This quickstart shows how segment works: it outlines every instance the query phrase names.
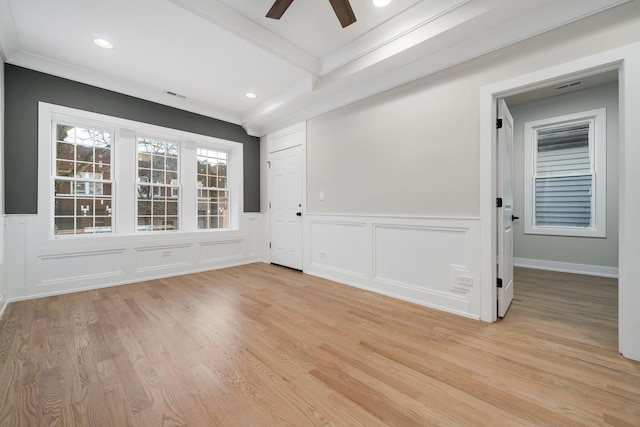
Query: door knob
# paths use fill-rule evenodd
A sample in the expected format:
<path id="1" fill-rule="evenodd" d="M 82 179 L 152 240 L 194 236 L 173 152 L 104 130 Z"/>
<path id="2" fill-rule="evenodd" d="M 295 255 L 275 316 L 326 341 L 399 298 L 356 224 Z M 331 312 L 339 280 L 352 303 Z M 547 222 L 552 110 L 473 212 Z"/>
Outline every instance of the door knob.
<path id="1" fill-rule="evenodd" d="M 520 219 L 519 218 L 519 217 L 512 215 L 511 217 L 512 221 Z"/>
<path id="2" fill-rule="evenodd" d="M 297 211 L 296 216 L 302 216 L 302 212 L 298 212 Z"/>

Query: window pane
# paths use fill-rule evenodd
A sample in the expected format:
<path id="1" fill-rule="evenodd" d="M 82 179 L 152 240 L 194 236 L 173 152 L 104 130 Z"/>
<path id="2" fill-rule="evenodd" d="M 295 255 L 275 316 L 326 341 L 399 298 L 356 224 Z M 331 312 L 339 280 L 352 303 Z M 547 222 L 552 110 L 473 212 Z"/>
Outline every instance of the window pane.
<path id="1" fill-rule="evenodd" d="M 104 164 L 99 164 L 94 167 L 94 173 L 95 173 L 101 176 L 101 179 L 108 180 L 111 178 L 111 170 L 110 165 Z"/>
<path id="2" fill-rule="evenodd" d="M 58 160 L 56 163 L 56 176 L 65 177 L 72 177 L 75 175 L 74 164 L 73 162 Z"/>
<path id="3" fill-rule="evenodd" d="M 202 158 L 203 157 L 198 157 L 197 168 L 197 173 L 200 174 L 206 174 L 207 166 L 206 159 Z"/>
<path id="4" fill-rule="evenodd" d="M 152 182 L 158 184 L 165 184 L 165 174 L 164 170 L 155 170 L 155 168 L 152 172 Z"/>
<path id="5" fill-rule="evenodd" d="M 93 221 L 93 217 L 77 217 L 76 220 L 76 234 L 78 234 L 93 233 L 93 228 L 94 224 Z"/>
<path id="6" fill-rule="evenodd" d="M 150 183 L 151 181 L 151 170 L 149 169 L 144 169 L 140 168 L 138 171 L 138 182 L 146 183 Z"/>
<path id="7" fill-rule="evenodd" d="M 63 195 L 72 195 L 72 181 L 60 181 L 56 180 L 54 186 L 54 193 L 56 196 Z"/>
<path id="8" fill-rule="evenodd" d="M 138 203 L 138 215 L 141 216 L 147 216 L 151 215 L 151 202 L 146 200 L 139 200 Z"/>
<path id="9" fill-rule="evenodd" d="M 79 145 L 76 148 L 76 161 L 83 162 L 92 162 L 93 160 L 93 156 L 94 152 L 93 150 L 93 146 L 89 146 Z"/>
<path id="10" fill-rule="evenodd" d="M 54 234 L 59 235 L 71 235 L 75 234 L 75 221 L 74 217 L 56 217 L 54 221 Z"/>
<path id="11" fill-rule="evenodd" d="M 55 217 L 62 216 L 73 216 L 75 212 L 74 206 L 75 206 L 74 200 L 71 198 L 55 198 Z"/>
<path id="12" fill-rule="evenodd" d="M 167 157 L 166 160 L 166 170 L 169 171 L 177 171 L 177 158 L 175 157 Z"/>
<path id="13" fill-rule="evenodd" d="M 138 156 L 138 167 L 141 168 L 151 168 L 151 155 L 150 155 L 146 153 L 139 153 Z"/>
<path id="14" fill-rule="evenodd" d="M 153 155 L 152 158 L 152 166 L 154 170 L 160 170 L 164 171 L 165 169 L 165 157 L 162 155 Z"/>
<path id="15" fill-rule="evenodd" d="M 172 216 L 177 216 L 178 214 L 178 203 L 176 202 L 171 201 L 166 203 L 166 209 L 167 215 Z"/>
<path id="16" fill-rule="evenodd" d="M 166 215 L 165 202 L 163 201 L 154 201 L 152 205 L 152 214 L 154 217 L 158 217 L 162 218 Z"/>
<path id="17" fill-rule="evenodd" d="M 61 142 L 57 143 L 56 155 L 57 159 L 69 160 L 73 161 L 75 158 L 75 147 L 73 144 Z"/>

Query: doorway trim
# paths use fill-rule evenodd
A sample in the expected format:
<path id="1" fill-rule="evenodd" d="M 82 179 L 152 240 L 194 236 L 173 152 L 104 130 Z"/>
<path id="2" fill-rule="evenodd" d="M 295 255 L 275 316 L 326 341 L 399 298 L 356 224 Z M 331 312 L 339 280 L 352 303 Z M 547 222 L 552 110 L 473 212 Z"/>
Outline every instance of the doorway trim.
<path id="1" fill-rule="evenodd" d="M 552 85 L 562 80 L 589 76 L 612 70 L 618 70 L 620 117 L 620 128 L 619 177 L 620 181 L 619 218 L 619 351 L 628 358 L 640 361 L 640 310 L 634 309 L 640 302 L 640 286 L 634 285 L 634 278 L 640 277 L 640 263 L 634 262 L 634 258 L 640 255 L 640 223 L 632 220 L 640 211 L 640 194 L 634 194 L 633 184 L 640 181 L 640 120 L 640 81 L 631 77 L 640 75 L 640 43 L 633 44 L 481 87 L 480 92 L 480 133 L 479 137 L 480 209 L 481 319 L 490 322 L 497 321 L 495 256 L 496 252 L 496 210 L 495 206 L 496 190 L 496 104 L 498 99 Z"/>

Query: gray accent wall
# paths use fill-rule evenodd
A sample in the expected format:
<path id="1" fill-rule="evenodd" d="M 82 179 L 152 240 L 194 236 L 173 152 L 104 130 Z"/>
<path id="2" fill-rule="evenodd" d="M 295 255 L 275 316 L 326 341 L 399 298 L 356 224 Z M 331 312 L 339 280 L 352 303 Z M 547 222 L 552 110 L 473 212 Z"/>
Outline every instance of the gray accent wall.
<path id="1" fill-rule="evenodd" d="M 37 214 L 38 152 L 38 105 L 40 101 L 165 127 L 242 143 L 244 162 L 244 212 L 260 212 L 260 140 L 256 137 L 249 136 L 241 126 L 122 94 L 5 63 L 5 150 L 5 214 Z"/>
<path id="2" fill-rule="evenodd" d="M 513 106 L 509 105 L 514 121 L 514 215 L 523 218 L 524 212 L 524 123 L 531 121 L 543 119 L 605 107 L 607 116 L 607 238 L 593 238 L 524 234 L 524 220 L 514 222 L 514 258 L 571 263 L 595 266 L 618 267 L 618 177 L 619 173 L 618 134 L 619 115 L 618 110 L 618 85 L 615 83 Z"/>

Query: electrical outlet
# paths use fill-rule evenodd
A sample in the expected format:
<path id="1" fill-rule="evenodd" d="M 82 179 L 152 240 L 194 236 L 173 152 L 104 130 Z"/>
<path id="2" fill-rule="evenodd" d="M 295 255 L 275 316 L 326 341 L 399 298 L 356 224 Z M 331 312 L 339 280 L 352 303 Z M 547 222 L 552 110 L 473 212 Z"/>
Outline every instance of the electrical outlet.
<path id="1" fill-rule="evenodd" d="M 471 276 L 467 276 L 461 275 L 459 276 L 458 277 L 458 283 L 462 285 L 471 286 L 473 285 L 473 279 Z"/>

